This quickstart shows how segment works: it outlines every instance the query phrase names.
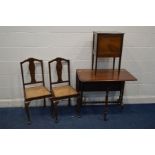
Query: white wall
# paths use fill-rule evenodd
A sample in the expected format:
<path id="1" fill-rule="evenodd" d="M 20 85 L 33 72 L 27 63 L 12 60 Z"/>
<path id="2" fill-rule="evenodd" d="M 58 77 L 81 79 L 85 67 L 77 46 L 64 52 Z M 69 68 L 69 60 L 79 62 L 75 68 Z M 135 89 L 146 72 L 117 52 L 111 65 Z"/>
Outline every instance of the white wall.
<path id="1" fill-rule="evenodd" d="M 44 60 L 45 64 L 45 69 L 46 85 L 49 86 L 48 82 L 48 78 L 47 61 L 48 61 L 58 56 L 60 56 L 71 60 L 71 80 L 73 86 L 75 86 L 75 70 L 81 68 L 91 68 L 92 37 L 92 32 L 97 30 L 102 31 L 117 31 L 125 33 L 123 53 L 122 64 L 122 68 L 126 69 L 138 78 L 138 82 L 127 82 L 125 89 L 125 94 L 124 101 L 127 103 L 150 103 L 155 102 L 155 35 L 155 27 L 97 27 L 89 26 L 87 27 L 0 27 L 0 107 L 11 106 L 23 106 L 23 95 L 20 71 L 20 67 L 19 62 L 29 57 L 35 57 Z M 91 93 L 92 97 L 98 96 L 98 94 Z"/>

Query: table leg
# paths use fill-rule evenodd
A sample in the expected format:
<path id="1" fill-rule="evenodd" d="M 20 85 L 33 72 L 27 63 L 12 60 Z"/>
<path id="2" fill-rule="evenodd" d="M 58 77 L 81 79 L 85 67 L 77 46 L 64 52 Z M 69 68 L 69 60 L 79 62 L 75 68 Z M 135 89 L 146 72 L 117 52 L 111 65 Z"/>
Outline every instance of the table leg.
<path id="1" fill-rule="evenodd" d="M 123 102 L 124 90 L 125 82 L 123 82 L 121 87 L 119 100 L 121 107 L 122 110 L 124 106 Z"/>
<path id="2" fill-rule="evenodd" d="M 81 108 L 83 100 L 83 92 L 80 92 L 79 96 L 77 98 L 77 111 L 76 109 L 77 113 L 77 116 L 80 117 Z"/>
<path id="3" fill-rule="evenodd" d="M 108 95 L 109 93 L 107 89 L 106 93 L 105 102 L 104 115 L 104 121 L 108 120 L 107 119 L 108 107 Z"/>

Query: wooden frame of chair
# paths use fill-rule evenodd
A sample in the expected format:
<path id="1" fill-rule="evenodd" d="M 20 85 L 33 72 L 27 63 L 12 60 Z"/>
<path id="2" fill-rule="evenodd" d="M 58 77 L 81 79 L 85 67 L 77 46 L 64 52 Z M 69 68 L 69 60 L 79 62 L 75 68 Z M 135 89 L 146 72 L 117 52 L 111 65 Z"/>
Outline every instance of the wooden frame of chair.
<path id="1" fill-rule="evenodd" d="M 31 122 L 31 121 L 29 109 L 29 105 L 32 100 L 43 99 L 44 99 L 44 107 L 46 106 L 46 102 L 45 98 L 49 97 L 50 99 L 51 95 L 51 94 L 49 90 L 45 87 L 44 76 L 43 61 L 35 58 L 29 58 L 21 62 L 20 63 L 22 78 L 23 87 L 24 95 L 25 110 L 27 115 L 28 123 L 29 125 Z M 25 82 L 23 66 L 23 64 L 26 64 L 24 63 L 29 63 L 29 69 L 31 82 Z M 39 63 L 41 67 L 42 80 L 37 81 L 35 77 L 35 71 L 36 67 L 35 66 L 35 62 Z M 35 84 L 42 84 L 41 86 L 37 86 L 26 88 L 26 86 L 31 86 Z"/>
<path id="2" fill-rule="evenodd" d="M 77 102 L 80 102 L 79 98 L 79 94 L 72 86 L 71 88 L 70 77 L 70 61 L 66 59 L 59 57 L 56 58 L 48 62 L 49 70 L 50 89 L 52 96 L 51 108 L 52 110 L 52 115 L 55 119 L 55 122 L 59 121 L 58 120 L 58 110 L 57 105 L 59 101 L 59 100 L 63 99 L 67 99 L 68 97 L 68 104 L 70 107 L 71 103 L 71 98 L 73 97 L 77 97 Z M 52 74 L 51 64 L 53 63 L 56 62 L 56 66 L 57 81 L 55 82 L 52 81 L 51 73 Z M 62 77 L 62 72 L 63 66 L 62 62 L 68 63 L 67 64 L 67 68 L 68 80 L 63 80 Z M 53 85 L 60 84 L 64 83 L 68 84 L 68 85 L 60 87 L 53 87 Z M 68 92 L 66 92 L 67 90 L 68 88 Z M 57 92 L 59 93 L 56 93 Z"/>

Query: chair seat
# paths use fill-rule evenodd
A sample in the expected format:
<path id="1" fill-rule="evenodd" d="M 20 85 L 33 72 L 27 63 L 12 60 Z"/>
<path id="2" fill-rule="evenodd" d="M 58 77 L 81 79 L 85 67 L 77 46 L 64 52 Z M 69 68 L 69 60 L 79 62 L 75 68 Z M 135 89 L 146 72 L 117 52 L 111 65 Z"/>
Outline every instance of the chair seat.
<path id="1" fill-rule="evenodd" d="M 52 88 L 52 94 L 55 96 L 53 97 L 60 98 L 72 96 L 76 96 L 78 94 L 76 90 L 71 86 L 67 86 L 69 85 L 65 86 L 55 87 Z"/>
<path id="2" fill-rule="evenodd" d="M 37 87 L 33 87 L 27 88 L 25 89 L 26 97 L 26 99 L 40 98 L 46 96 L 44 97 L 49 96 L 51 95 L 50 91 L 48 91 L 48 89 L 46 87 L 42 86 L 35 86 Z"/>

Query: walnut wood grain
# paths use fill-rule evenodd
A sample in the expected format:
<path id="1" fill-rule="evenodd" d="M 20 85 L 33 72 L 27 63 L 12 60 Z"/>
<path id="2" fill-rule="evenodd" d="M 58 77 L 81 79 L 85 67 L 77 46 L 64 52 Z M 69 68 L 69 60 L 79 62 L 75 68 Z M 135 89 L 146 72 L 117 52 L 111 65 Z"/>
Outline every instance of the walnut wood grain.
<path id="1" fill-rule="evenodd" d="M 100 33 L 102 34 L 98 34 L 97 52 L 97 57 L 120 57 L 122 52 L 121 48 L 122 46 L 122 40 L 123 34 L 106 34 Z"/>
<path id="2" fill-rule="evenodd" d="M 84 82 L 103 81 L 136 81 L 137 79 L 131 74 L 126 70 L 124 69 L 119 70 L 107 69 L 103 69 L 97 70 L 95 73 L 95 70 L 85 69 L 78 69 L 77 71 L 77 75 L 80 81 Z"/>
<path id="3" fill-rule="evenodd" d="M 128 81 L 136 81 L 137 79 L 131 74 L 126 70 L 124 69 L 119 70 L 109 69 L 92 70 L 90 69 L 78 69 L 76 72 L 76 88 L 80 95 L 81 102 L 82 103 L 78 105 L 78 112 L 79 114 L 83 103 L 105 103 L 104 112 L 104 120 L 107 120 L 108 108 L 108 104 L 111 103 L 118 103 L 121 107 L 122 110 L 123 108 L 123 98 L 125 82 Z M 105 101 L 85 101 L 83 100 L 84 92 L 90 92 L 92 91 L 96 91 L 94 92 L 102 91 L 106 92 Z M 111 91 L 118 91 L 120 92 L 119 97 L 116 101 L 112 101 L 108 99 L 109 93 Z"/>
<path id="4" fill-rule="evenodd" d="M 118 65 L 118 69 L 122 68 L 121 67 L 121 62 L 122 52 L 123 42 L 124 34 L 122 33 L 112 33 L 98 32 L 94 32 L 93 35 L 93 44 L 92 61 L 92 69 L 95 69 L 95 71 L 98 67 L 98 58 L 113 58 L 113 70 L 115 67 L 115 58 L 117 58 L 119 60 Z"/>

